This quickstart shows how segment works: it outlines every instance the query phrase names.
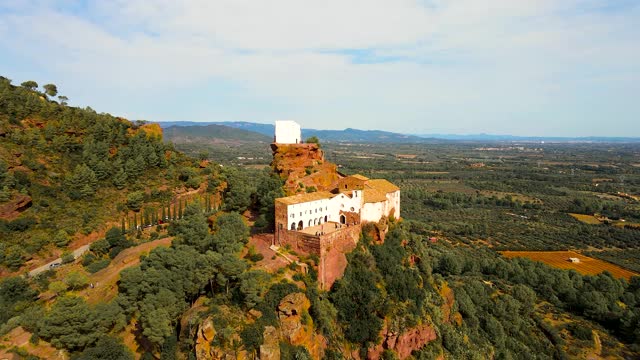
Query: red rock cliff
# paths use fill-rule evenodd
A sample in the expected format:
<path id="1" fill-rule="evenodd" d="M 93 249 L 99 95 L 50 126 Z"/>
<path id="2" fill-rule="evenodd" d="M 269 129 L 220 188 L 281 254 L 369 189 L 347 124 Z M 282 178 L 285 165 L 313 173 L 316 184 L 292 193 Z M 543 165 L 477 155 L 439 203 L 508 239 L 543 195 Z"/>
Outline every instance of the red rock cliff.
<path id="1" fill-rule="evenodd" d="M 331 190 L 335 185 L 339 177 L 336 165 L 325 161 L 324 157 L 324 153 L 317 144 L 274 144 L 270 144 L 273 152 L 273 160 L 271 164 L 275 172 L 281 176 L 285 181 L 285 188 L 288 195 L 292 195 L 297 193 L 306 191 L 306 188 L 314 187 L 318 190 Z"/>

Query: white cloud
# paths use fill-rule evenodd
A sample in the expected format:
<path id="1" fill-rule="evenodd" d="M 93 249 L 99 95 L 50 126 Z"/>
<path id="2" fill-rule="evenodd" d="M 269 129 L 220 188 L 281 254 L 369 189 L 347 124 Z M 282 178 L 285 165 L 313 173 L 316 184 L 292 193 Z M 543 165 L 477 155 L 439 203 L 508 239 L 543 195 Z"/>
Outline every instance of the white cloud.
<path id="1" fill-rule="evenodd" d="M 168 86 L 183 92 L 222 80 L 238 85 L 245 96 L 290 104 L 312 121 L 327 121 L 327 126 L 342 127 L 347 119 L 364 128 L 373 121 L 390 128 L 385 119 L 399 114 L 403 118 L 391 124 L 403 124 L 407 130 L 457 123 L 458 127 L 476 129 L 481 118 L 493 133 L 508 127 L 533 131 L 539 128 L 512 122 L 531 120 L 534 113 L 549 118 L 551 109 L 571 115 L 562 105 L 577 107 L 585 87 L 606 86 L 619 90 L 637 89 L 640 75 L 640 48 L 637 43 L 640 6 L 623 11 L 593 11 L 595 0 L 482 1 L 470 0 L 448 1 L 375 0 L 363 1 L 330 0 L 319 2 L 295 0 L 255 1 L 244 0 L 188 1 L 121 0 L 84 4 L 24 5 L 0 14 L 0 48 L 40 64 L 73 89 L 89 86 L 98 91 L 119 89 L 112 97 L 125 101 L 141 91 L 153 94 Z M 374 58 L 366 64 L 352 63 L 351 50 L 368 50 Z M 176 111 L 160 114 L 151 109 L 138 117 L 178 118 Z M 374 57 L 397 57 L 398 61 L 380 62 Z M 125 104 L 109 110 L 130 113 Z M 256 113 L 256 109 L 237 114 L 239 118 Z"/>

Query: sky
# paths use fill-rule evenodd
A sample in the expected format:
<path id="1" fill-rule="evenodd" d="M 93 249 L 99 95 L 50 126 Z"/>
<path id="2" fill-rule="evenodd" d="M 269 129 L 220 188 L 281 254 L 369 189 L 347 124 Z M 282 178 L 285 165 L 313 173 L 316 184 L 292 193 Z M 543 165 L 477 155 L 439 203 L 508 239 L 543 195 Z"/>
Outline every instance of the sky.
<path id="1" fill-rule="evenodd" d="M 376 129 L 415 134 L 453 133 L 460 134 L 492 133 L 531 136 L 640 136 L 640 0 L 287 0 L 159 0 L 59 1 L 1 0 L 0 5 L 0 74 L 18 84 L 27 80 L 56 84 L 73 106 L 90 106 L 98 112 L 151 121 L 242 121 L 270 123 L 278 119 L 294 119 L 307 129 Z"/>

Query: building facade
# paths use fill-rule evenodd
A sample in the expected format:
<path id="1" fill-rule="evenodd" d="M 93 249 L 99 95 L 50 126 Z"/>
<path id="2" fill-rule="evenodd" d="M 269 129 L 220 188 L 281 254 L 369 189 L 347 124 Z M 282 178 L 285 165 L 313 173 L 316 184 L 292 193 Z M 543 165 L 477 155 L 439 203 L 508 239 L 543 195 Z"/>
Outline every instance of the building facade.
<path id="1" fill-rule="evenodd" d="M 294 121 L 286 120 L 277 120 L 275 123 L 275 137 L 274 142 L 278 144 L 297 144 L 302 143 L 301 128 L 299 124 Z"/>
<path id="2" fill-rule="evenodd" d="M 386 180 L 380 179 L 371 180 L 361 175 L 343 177 L 333 191 L 321 191 L 310 193 L 305 193 L 276 199 L 275 217 L 277 229 L 285 229 L 291 231 L 300 231 L 327 223 L 334 223 L 340 225 L 351 225 L 363 222 L 377 222 L 384 217 L 400 217 L 400 192 L 399 188 Z M 323 232 L 321 227 L 319 232 Z"/>

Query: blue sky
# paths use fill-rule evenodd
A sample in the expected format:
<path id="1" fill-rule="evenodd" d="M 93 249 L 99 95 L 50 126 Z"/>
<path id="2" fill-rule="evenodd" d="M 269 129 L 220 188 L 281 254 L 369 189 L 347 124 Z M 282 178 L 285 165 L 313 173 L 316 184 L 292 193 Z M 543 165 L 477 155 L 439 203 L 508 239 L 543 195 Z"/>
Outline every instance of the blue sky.
<path id="1" fill-rule="evenodd" d="M 294 119 L 307 128 L 340 129 L 348 127 L 414 133 L 483 133 L 547 136 L 640 136 L 640 0 L 517 0 L 329 0 L 323 1 L 289 0 L 159 1 L 141 0 L 81 1 L 66 0 L 5 0 L 0 3 L 0 74 L 18 83 L 27 80 L 56 84 L 72 103 L 136 120 L 245 121 L 269 123 L 277 119 Z"/>

